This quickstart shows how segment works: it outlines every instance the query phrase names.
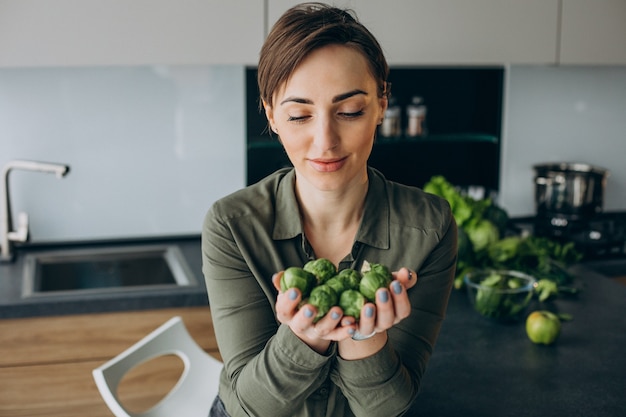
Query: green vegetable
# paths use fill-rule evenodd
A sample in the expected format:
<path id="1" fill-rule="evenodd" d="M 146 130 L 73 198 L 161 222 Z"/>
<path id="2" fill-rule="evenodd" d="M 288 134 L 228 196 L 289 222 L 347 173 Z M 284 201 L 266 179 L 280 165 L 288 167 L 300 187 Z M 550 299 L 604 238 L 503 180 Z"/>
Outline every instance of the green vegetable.
<path id="1" fill-rule="evenodd" d="M 391 281 L 392 279 L 392 275 L 388 267 L 384 265 L 375 263 L 370 263 L 365 260 L 361 272 L 364 274 L 368 272 L 373 272 L 383 276 L 387 279 Z"/>
<path id="2" fill-rule="evenodd" d="M 511 290 L 520 288 L 524 286 L 525 282 L 519 278 L 513 277 L 506 277 L 494 272 L 479 281 L 480 288 L 477 289 L 474 301 L 474 307 L 478 312 L 484 316 L 492 318 L 502 318 L 504 319 L 513 318 L 524 309 L 529 303 L 532 296 L 532 291 L 527 293 L 508 292 L 502 292 L 499 290 Z"/>
<path id="3" fill-rule="evenodd" d="M 388 287 L 391 282 L 391 280 L 388 275 L 372 270 L 371 271 L 364 273 L 359 285 L 359 291 L 370 301 L 375 302 L 375 297 L 376 291 L 380 288 L 384 288 Z"/>
<path id="4" fill-rule="evenodd" d="M 335 290 L 337 294 L 341 294 L 344 290 L 353 289 L 358 290 L 360 281 L 361 279 L 361 275 L 358 271 L 350 269 L 346 269 L 339 272 L 339 274 L 328 280 L 326 284 Z"/>
<path id="5" fill-rule="evenodd" d="M 538 300 L 542 302 L 554 297 L 558 294 L 558 288 L 557 284 L 553 281 L 546 279 L 542 279 L 536 282 L 536 286 L 534 290 L 538 296 Z"/>
<path id="6" fill-rule="evenodd" d="M 315 275 L 319 284 L 324 284 L 327 280 L 331 278 L 337 274 L 337 270 L 334 264 L 330 260 L 323 258 L 319 258 L 308 262 L 304 265 L 303 269 Z"/>
<path id="7" fill-rule="evenodd" d="M 498 241 L 500 237 L 498 229 L 491 221 L 484 219 L 476 219 L 467 223 L 464 229 L 468 236 L 469 240 L 470 240 L 475 251 L 481 251 L 487 248 L 489 245 Z"/>
<path id="8" fill-rule="evenodd" d="M 353 316 L 357 321 L 360 317 L 361 310 L 367 301 L 363 294 L 356 290 L 347 290 L 342 292 L 339 298 L 339 305 L 343 311 L 345 316 Z"/>
<path id="9" fill-rule="evenodd" d="M 338 303 L 338 296 L 334 289 L 327 285 L 323 284 L 313 288 L 308 299 L 308 303 L 312 305 L 317 308 L 317 313 L 313 321 L 316 322 L 329 312 L 329 310 Z"/>
<path id="10" fill-rule="evenodd" d="M 317 285 L 317 279 L 315 275 L 299 267 L 289 267 L 284 271 L 280 281 L 281 291 L 285 292 L 290 288 L 298 288 L 302 294 L 302 298 L 308 297 L 311 291 Z"/>
<path id="11" fill-rule="evenodd" d="M 509 217 L 505 210 L 498 206 L 490 199 L 475 200 L 462 193 L 442 176 L 434 176 L 423 187 L 424 191 L 443 197 L 449 203 L 458 228 L 458 250 L 457 271 L 454 283 L 455 289 L 461 289 L 464 285 L 463 278 L 467 273 L 477 269 L 486 269 L 517 270 L 536 277 L 538 280 L 545 279 L 555 282 L 559 289 L 559 293 L 576 293 L 578 289 L 562 287 L 572 282 L 573 278 L 566 270 L 566 266 L 580 261 L 582 256 L 576 249 L 573 242 L 561 243 L 545 237 L 525 236 L 506 236 Z"/>
<path id="12" fill-rule="evenodd" d="M 382 286 L 387 287 L 393 278 L 389 268 L 383 264 L 371 263 L 365 261 L 361 272 L 351 269 L 347 269 L 337 272 L 335 266 L 328 259 L 320 258 L 309 262 L 302 267 L 290 267 L 285 270 L 280 282 L 281 292 L 293 287 L 299 288 L 302 293 L 302 299 L 298 307 L 308 303 L 312 305 L 318 310 L 313 322 L 316 322 L 322 318 L 333 306 L 337 305 L 341 307 L 345 315 L 354 316 L 358 321 L 361 309 L 368 300 L 366 293 L 374 301 L 376 290 Z"/>

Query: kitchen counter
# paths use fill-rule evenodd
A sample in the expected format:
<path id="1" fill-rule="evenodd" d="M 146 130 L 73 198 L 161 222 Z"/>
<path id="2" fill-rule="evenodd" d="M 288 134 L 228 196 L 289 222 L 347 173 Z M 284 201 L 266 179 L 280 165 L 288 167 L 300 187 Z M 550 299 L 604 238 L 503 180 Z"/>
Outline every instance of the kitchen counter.
<path id="1" fill-rule="evenodd" d="M 208 302 L 201 266 L 200 235 L 186 236 L 111 240 L 106 241 L 29 244 L 16 247 L 16 258 L 14 263 L 0 263 L 0 318 L 11 318 L 109 312 L 184 307 L 207 306 Z M 123 289 L 75 292 L 74 294 L 54 294 L 23 297 L 22 287 L 24 278 L 24 260 L 26 254 L 50 250 L 96 248 L 104 247 L 109 248 L 160 244 L 176 246 L 180 251 L 192 275 L 193 281 L 191 285 L 179 286 L 128 287 Z"/>
<path id="2" fill-rule="evenodd" d="M 423 380 L 422 389 L 411 415 L 480 417 L 555 416 L 623 416 L 626 405 L 624 390 L 626 377 L 626 286 L 578 265 L 571 269 L 577 276 L 576 285 L 584 289 L 574 298 L 563 297 L 543 305 L 533 305 L 530 310 L 544 308 L 573 315 L 573 320 L 563 323 L 560 337 L 553 346 L 533 345 L 527 337 L 523 323 L 503 324 L 493 322 L 480 316 L 472 310 L 465 291 L 453 290 L 447 314 L 433 355 Z"/>

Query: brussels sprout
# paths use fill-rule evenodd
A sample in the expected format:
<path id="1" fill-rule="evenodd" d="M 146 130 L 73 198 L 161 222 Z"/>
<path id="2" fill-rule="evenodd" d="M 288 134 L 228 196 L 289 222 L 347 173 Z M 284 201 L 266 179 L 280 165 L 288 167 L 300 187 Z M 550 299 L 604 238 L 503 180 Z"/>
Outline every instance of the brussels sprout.
<path id="1" fill-rule="evenodd" d="M 314 322 L 316 322 L 320 319 L 327 314 L 331 307 L 337 304 L 338 300 L 338 296 L 334 289 L 327 285 L 323 284 L 313 288 L 308 299 L 308 303 L 314 306 L 317 310 L 317 314 L 314 319 Z"/>
<path id="2" fill-rule="evenodd" d="M 281 291 L 285 292 L 290 288 L 297 288 L 301 291 L 303 299 L 308 296 L 313 288 L 317 284 L 317 280 L 314 274 L 304 270 L 303 268 L 295 267 L 288 267 L 283 273 L 280 282 Z"/>
<path id="3" fill-rule="evenodd" d="M 337 274 L 337 270 L 334 264 L 330 260 L 323 258 L 319 258 L 308 262 L 304 265 L 303 269 L 315 275 L 317 279 L 317 284 L 324 284 L 327 280 L 331 278 Z"/>
<path id="4" fill-rule="evenodd" d="M 359 290 L 368 300 L 374 302 L 375 300 L 375 295 L 376 291 L 380 288 L 385 288 L 389 286 L 391 282 L 391 278 L 378 272 L 372 270 L 365 273 L 360 281 Z"/>
<path id="5" fill-rule="evenodd" d="M 387 278 L 390 282 L 393 278 L 391 272 L 388 267 L 382 264 L 371 263 L 364 261 L 361 271 L 364 274 L 368 272 L 375 272 Z"/>
<path id="6" fill-rule="evenodd" d="M 345 269 L 341 271 L 337 276 L 344 284 L 346 289 L 353 289 L 358 290 L 362 275 L 360 272 L 353 269 Z"/>
<path id="7" fill-rule="evenodd" d="M 336 276 L 326 281 L 325 285 L 333 289 L 337 294 L 341 294 L 344 291 L 348 289 L 345 285 L 344 281 L 337 276 Z"/>
<path id="8" fill-rule="evenodd" d="M 366 304 L 366 300 L 363 294 L 356 290 L 347 290 L 342 292 L 339 298 L 339 306 L 343 309 L 344 315 L 353 317 L 357 320 L 359 319 L 362 307 Z"/>

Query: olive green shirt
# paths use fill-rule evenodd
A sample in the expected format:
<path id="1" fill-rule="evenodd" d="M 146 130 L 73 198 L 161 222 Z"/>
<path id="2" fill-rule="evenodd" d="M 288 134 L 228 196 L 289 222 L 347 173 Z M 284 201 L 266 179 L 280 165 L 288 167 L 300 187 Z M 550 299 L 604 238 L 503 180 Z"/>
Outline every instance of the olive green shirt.
<path id="1" fill-rule="evenodd" d="M 443 320 L 454 277 L 456 260 L 457 229 L 448 202 L 421 190 L 388 181 L 376 170 L 369 168 L 369 186 L 363 218 L 351 251 L 338 266 L 360 270 L 364 260 L 387 265 L 393 270 L 407 267 L 418 272 L 418 283 L 408 291 L 412 307 L 411 315 L 388 331 L 388 342 L 382 350 L 367 358 L 347 361 L 339 357 L 334 342 L 326 354 L 317 353 L 276 320 L 274 308 L 277 294 L 271 280 L 273 274 L 290 266 L 299 266 L 316 257 L 304 236 L 294 189 L 295 171 L 287 167 L 256 183 L 216 202 L 206 214 L 202 236 L 203 268 L 218 346 L 225 365 L 220 378 L 219 394 L 230 416 L 282 417 L 345 417 L 349 416 L 386 417 L 398 416 L 407 410 L 415 398 Z"/>

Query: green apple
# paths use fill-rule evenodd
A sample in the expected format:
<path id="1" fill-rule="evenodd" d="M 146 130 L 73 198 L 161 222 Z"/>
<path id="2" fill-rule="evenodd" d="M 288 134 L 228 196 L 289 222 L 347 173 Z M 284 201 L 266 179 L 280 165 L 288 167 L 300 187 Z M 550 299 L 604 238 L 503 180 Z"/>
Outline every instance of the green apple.
<path id="1" fill-rule="evenodd" d="M 526 331 L 527 335 L 532 342 L 536 344 L 540 344 L 549 345 L 555 342 L 560 333 L 561 327 L 561 322 L 559 317 L 555 314 L 549 311 L 542 310 L 533 312 L 527 317 L 526 324 Z"/>

